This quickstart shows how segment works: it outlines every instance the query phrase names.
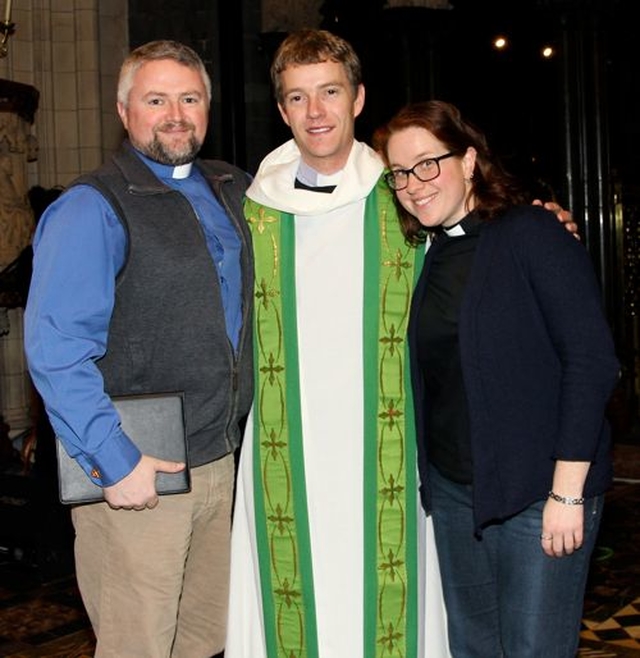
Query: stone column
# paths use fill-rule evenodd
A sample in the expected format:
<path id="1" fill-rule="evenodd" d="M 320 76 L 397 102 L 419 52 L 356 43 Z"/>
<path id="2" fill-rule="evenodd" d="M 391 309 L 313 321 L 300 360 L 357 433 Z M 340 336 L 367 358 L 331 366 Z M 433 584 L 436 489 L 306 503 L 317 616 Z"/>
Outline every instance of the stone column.
<path id="1" fill-rule="evenodd" d="M 33 229 L 33 217 L 27 197 L 27 162 L 35 158 L 34 137 L 30 134 L 38 101 L 38 93 L 35 88 L 21 83 L 0 79 L 0 271 L 12 262 L 29 243 Z"/>
<path id="2" fill-rule="evenodd" d="M 33 215 L 28 201 L 27 162 L 36 158 L 35 138 L 30 133 L 38 103 L 38 92 L 34 87 L 0 78 L 0 412 L 9 426 L 11 435 L 15 435 L 30 427 L 31 385 L 26 366 L 23 347 L 22 306 L 24 301 L 19 293 L 20 288 L 14 265 L 19 256 L 30 243 L 34 224 Z"/>
<path id="3" fill-rule="evenodd" d="M 452 6 L 448 0 L 387 0 L 387 8 L 402 7 L 400 8 L 409 7 L 423 7 L 433 9 L 452 9 Z"/>
<path id="4" fill-rule="evenodd" d="M 262 33 L 274 32 L 285 33 L 306 27 L 314 28 L 319 26 L 321 19 L 320 8 L 322 0 L 272 0 L 262 0 Z"/>

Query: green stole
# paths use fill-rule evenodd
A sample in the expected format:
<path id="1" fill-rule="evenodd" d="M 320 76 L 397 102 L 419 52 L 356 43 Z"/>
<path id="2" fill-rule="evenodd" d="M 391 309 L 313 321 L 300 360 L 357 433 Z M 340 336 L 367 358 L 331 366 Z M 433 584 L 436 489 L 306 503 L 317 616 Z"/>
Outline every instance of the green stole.
<path id="1" fill-rule="evenodd" d="M 401 233 L 392 195 L 381 180 L 367 197 L 364 227 L 363 389 L 364 427 L 364 592 L 364 655 L 368 658 L 413 658 L 417 657 L 418 617 L 417 513 L 416 452 L 406 335 L 411 296 L 422 252 L 407 245 Z M 247 200 L 244 211 L 252 231 L 255 258 L 255 296 L 254 341 L 256 398 L 254 405 L 254 501 L 267 655 L 271 658 L 319 658 L 312 568 L 313 550 L 310 541 L 306 495 L 299 385 L 295 274 L 295 217 Z"/>

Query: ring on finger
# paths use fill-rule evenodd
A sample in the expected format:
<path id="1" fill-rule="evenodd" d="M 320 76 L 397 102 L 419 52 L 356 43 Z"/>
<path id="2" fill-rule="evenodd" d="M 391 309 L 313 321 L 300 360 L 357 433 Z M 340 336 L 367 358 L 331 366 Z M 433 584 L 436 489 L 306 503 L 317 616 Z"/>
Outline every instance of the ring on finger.
<path id="1" fill-rule="evenodd" d="M 552 535 L 547 535 L 541 534 L 540 537 L 541 540 L 548 541 L 553 539 Z"/>

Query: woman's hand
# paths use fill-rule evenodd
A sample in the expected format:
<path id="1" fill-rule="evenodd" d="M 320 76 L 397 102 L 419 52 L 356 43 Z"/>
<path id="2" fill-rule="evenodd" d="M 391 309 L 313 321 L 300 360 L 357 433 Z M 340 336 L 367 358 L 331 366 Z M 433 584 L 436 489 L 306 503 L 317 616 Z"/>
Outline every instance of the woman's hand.
<path id="1" fill-rule="evenodd" d="M 584 505 L 567 505 L 549 498 L 544 507 L 542 518 L 541 547 L 546 554 L 551 557 L 560 557 L 571 554 L 582 546 L 584 534 Z"/>

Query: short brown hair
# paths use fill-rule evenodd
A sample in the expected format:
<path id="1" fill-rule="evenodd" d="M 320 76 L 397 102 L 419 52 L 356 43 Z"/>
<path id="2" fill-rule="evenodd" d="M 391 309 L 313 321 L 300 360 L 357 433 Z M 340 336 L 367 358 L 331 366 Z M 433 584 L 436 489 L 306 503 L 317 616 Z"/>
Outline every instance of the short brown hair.
<path id="1" fill-rule="evenodd" d="M 362 73 L 360 61 L 352 46 L 345 40 L 325 30 L 313 29 L 305 29 L 291 33 L 281 44 L 275 54 L 271 69 L 271 77 L 277 102 L 282 103 L 284 99 L 281 81 L 281 75 L 284 70 L 291 66 L 314 64 L 330 61 L 342 64 L 346 70 L 347 76 L 356 95 L 359 86 L 362 82 Z"/>

